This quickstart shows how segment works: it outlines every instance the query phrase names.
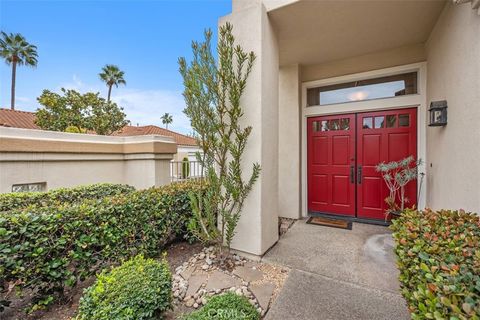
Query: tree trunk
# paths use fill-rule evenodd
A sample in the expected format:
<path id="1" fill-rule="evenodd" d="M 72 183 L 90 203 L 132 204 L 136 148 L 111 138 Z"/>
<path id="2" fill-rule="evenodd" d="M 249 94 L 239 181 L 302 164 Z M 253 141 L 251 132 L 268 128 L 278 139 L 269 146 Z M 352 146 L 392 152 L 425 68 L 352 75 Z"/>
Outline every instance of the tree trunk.
<path id="1" fill-rule="evenodd" d="M 110 102 L 111 93 L 112 89 L 112 85 L 110 85 L 108 91 L 107 103 L 108 102 Z"/>
<path id="2" fill-rule="evenodd" d="M 16 77 L 16 69 L 17 63 L 15 59 L 14 59 L 12 63 L 12 72 L 11 91 L 11 109 L 14 110 L 15 108 L 15 95 Z"/>

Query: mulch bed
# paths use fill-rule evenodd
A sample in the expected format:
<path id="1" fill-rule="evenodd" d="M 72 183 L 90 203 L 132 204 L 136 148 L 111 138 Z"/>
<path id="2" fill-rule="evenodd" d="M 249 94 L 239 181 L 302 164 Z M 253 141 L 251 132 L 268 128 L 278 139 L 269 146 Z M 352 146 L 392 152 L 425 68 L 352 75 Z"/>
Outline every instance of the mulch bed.
<path id="1" fill-rule="evenodd" d="M 22 310 L 30 298 L 28 295 L 21 299 L 19 298 L 13 301 L 12 304 L 14 307 L 3 313 L 0 313 L 0 318 L 7 320 L 13 319 L 32 320 L 68 320 L 75 316 L 79 301 L 85 288 L 89 287 L 94 281 L 96 277 L 90 277 L 78 285 L 69 292 L 68 291 L 65 296 L 70 297 L 69 301 L 58 302 L 53 304 L 46 310 L 35 312 L 34 314 L 27 316 Z M 167 248 L 167 258 L 173 274 L 175 269 L 186 261 L 193 255 L 200 252 L 204 247 L 200 244 L 189 244 L 185 242 L 178 242 L 171 245 Z M 170 314 L 171 319 L 174 319 L 175 315 L 174 314 Z"/>

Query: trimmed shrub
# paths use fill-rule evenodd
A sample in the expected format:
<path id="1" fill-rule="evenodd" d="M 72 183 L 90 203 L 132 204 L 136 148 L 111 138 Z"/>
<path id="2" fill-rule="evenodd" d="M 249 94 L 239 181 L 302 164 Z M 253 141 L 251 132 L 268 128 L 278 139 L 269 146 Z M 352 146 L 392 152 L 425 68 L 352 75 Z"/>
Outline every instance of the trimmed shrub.
<path id="1" fill-rule="evenodd" d="M 103 183 L 104 184 L 96 184 L 71 188 L 62 188 L 56 189 L 46 192 L 24 192 L 0 194 L 0 212 L 25 208 L 29 206 L 41 207 L 70 203 L 74 203 L 83 201 L 87 199 L 99 199 L 110 196 L 127 193 L 134 191 L 133 187 L 127 185 Z"/>
<path id="2" fill-rule="evenodd" d="M 198 311 L 193 312 L 186 317 L 185 320 L 256 320 L 260 319 L 260 315 L 254 306 L 253 307 L 245 297 L 231 293 L 227 293 L 220 295 L 214 296 L 208 300 L 208 302 Z"/>
<path id="3" fill-rule="evenodd" d="M 444 210 L 436 212 L 431 210 L 421 211 L 407 210 L 398 218 L 394 220 L 391 227 L 396 244 L 395 252 L 397 256 L 400 273 L 399 279 L 402 287 L 402 293 L 407 302 L 413 319 L 480 319 L 480 219 L 478 215 L 461 211 L 452 211 Z"/>
<path id="4" fill-rule="evenodd" d="M 164 258 L 162 262 L 158 262 L 152 259 L 146 259 L 140 255 L 107 272 L 102 272 L 97 278 L 96 282 L 90 287 L 84 290 L 84 294 L 80 301 L 77 320 L 109 320 L 113 319 L 122 320 L 133 319 L 137 320 L 156 319 L 165 311 L 171 308 L 172 296 L 171 290 L 172 286 L 172 277 L 167 263 Z"/>
<path id="5" fill-rule="evenodd" d="M 50 303 L 56 294 L 62 294 L 65 286 L 71 286 L 100 270 L 105 266 L 142 253 L 148 257 L 157 256 L 164 246 L 178 237 L 190 238 L 186 231 L 186 224 L 191 215 L 190 203 L 188 193 L 192 191 L 198 192 L 202 187 L 199 182 L 189 181 L 166 186 L 122 194 L 102 199 L 40 207 L 28 207 L 27 209 L 0 213 L 0 278 L 20 288 L 32 288 L 38 294 L 34 300 L 34 308 Z"/>

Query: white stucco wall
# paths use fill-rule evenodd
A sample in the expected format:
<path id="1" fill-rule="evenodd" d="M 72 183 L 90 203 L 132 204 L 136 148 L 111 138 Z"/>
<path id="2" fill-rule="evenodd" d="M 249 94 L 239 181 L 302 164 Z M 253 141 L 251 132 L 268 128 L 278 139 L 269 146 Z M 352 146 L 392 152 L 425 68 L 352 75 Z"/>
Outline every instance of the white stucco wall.
<path id="1" fill-rule="evenodd" d="M 273 28 L 270 24 L 265 7 L 260 2 L 252 1 L 249 6 L 238 8 L 230 15 L 222 18 L 219 22 L 220 26 L 228 21 L 232 23 L 234 28 L 233 32 L 236 40 L 245 50 L 254 51 L 257 57 L 248 81 L 242 101 L 244 112 L 243 125 L 251 125 L 253 129 L 245 151 L 243 169 L 246 174 L 251 172 L 251 163 L 258 162 L 262 168 L 261 175 L 247 199 L 244 208 L 232 246 L 235 249 L 257 255 L 261 255 L 273 245 L 278 239 L 278 89 L 278 48 Z"/>
<path id="2" fill-rule="evenodd" d="M 429 127 L 427 131 L 428 185 L 429 183 L 428 205 L 433 208 L 447 208 L 454 209 L 463 208 L 471 211 L 480 212 L 480 172 L 479 168 L 480 148 L 480 16 L 471 8 L 470 4 L 453 5 L 450 1 L 444 9 L 427 43 L 428 70 L 427 83 L 428 102 L 440 100 L 448 100 L 448 124 L 445 128 Z"/>
<path id="3" fill-rule="evenodd" d="M 13 184 L 46 183 L 47 190 L 63 187 L 71 187 L 81 185 L 97 183 L 119 183 L 131 185 L 138 189 L 164 185 L 170 183 L 170 163 L 176 150 L 176 146 L 172 138 L 159 136 L 115 137 L 78 134 L 0 127 L 0 193 L 11 192 Z M 31 151 L 37 146 L 41 150 Z M 129 148 L 131 151 L 117 151 Z M 138 152 L 131 149 L 137 147 Z"/>

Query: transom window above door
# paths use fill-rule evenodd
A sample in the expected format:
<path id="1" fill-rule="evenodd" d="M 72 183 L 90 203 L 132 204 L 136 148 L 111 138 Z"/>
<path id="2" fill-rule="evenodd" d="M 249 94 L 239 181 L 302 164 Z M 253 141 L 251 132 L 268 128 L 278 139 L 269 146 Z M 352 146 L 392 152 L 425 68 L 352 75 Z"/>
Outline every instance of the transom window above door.
<path id="1" fill-rule="evenodd" d="M 412 72 L 396 75 L 388 76 L 345 83 L 331 85 L 312 88 L 307 89 L 307 106 L 315 106 L 351 102 L 394 97 L 413 94 L 417 94 L 417 72 Z"/>

